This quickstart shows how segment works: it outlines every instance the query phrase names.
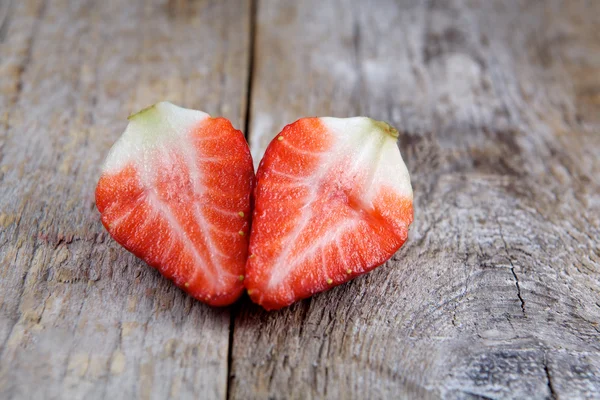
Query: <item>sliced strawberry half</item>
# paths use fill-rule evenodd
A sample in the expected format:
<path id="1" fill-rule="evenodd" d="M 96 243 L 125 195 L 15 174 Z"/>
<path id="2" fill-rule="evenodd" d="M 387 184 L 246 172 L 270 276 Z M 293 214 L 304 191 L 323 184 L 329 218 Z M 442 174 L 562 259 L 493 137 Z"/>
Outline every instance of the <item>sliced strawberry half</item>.
<path id="1" fill-rule="evenodd" d="M 116 241 L 194 297 L 212 305 L 226 305 L 235 301 L 243 291 L 243 277 L 247 253 L 251 208 L 251 195 L 254 184 L 254 172 L 251 156 L 243 134 L 224 118 L 212 118 L 204 112 L 181 108 L 167 102 L 161 102 L 132 116 L 126 130 L 108 153 L 96 191 L 96 202 L 103 224 Z"/>
<path id="2" fill-rule="evenodd" d="M 387 124 L 364 117 L 342 119 L 336 118 L 303 118 L 287 126 L 269 145 L 258 169 L 254 210 L 245 283 L 252 300 L 267 309 L 277 309 L 342 283 L 369 271 L 388 260 L 402 245 L 407 238 L 409 226 L 413 219 L 413 195 L 408 172 L 397 146 L 398 132 Z"/>

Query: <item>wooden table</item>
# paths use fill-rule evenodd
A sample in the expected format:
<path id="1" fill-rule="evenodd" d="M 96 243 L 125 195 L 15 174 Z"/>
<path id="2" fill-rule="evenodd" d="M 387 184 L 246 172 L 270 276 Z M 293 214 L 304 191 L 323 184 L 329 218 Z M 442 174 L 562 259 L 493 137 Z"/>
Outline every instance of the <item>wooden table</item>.
<path id="1" fill-rule="evenodd" d="M 16 399 L 317 398 L 600 398 L 600 0 L 298 1 L 75 0 L 1 0 L 0 15 L 0 399 Z M 267 313 L 244 298 L 232 308 L 215 309 L 194 301 L 111 240 L 102 227 L 93 199 L 102 158 L 125 127 L 127 114 L 164 99 L 226 117 L 246 133 L 256 163 L 268 142 L 285 124 L 303 116 L 367 116 L 388 121 L 401 130 L 400 147 L 412 176 L 416 211 L 408 242 L 386 265 L 354 281 L 277 312 Z"/>

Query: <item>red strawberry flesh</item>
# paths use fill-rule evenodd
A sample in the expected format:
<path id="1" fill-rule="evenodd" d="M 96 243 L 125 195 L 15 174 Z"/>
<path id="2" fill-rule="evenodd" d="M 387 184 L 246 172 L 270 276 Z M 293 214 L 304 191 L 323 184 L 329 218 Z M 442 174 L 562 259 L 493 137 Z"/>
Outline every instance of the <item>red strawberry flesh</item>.
<path id="1" fill-rule="evenodd" d="M 413 218 L 412 193 L 409 176 L 396 144 L 398 132 L 387 124 L 362 117 L 344 119 L 332 118 L 305 118 L 287 126 L 270 144 L 258 169 L 255 202 L 245 284 L 251 299 L 267 309 L 278 309 L 344 282 L 369 271 L 388 260 L 405 242 Z"/>
<path id="2" fill-rule="evenodd" d="M 113 147 L 107 158 L 96 191 L 96 202 L 103 224 L 116 241 L 194 297 L 209 304 L 219 306 L 231 304 L 242 294 L 251 212 L 250 206 L 254 177 L 252 161 L 244 136 L 224 118 L 212 118 L 203 112 L 185 109 L 163 102 L 132 116 L 125 132 Z"/>

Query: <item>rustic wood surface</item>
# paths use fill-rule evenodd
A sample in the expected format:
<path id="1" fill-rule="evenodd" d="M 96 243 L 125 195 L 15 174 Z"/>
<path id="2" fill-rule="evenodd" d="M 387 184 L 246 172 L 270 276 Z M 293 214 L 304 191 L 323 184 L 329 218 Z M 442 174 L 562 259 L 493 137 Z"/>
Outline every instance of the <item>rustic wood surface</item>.
<path id="1" fill-rule="evenodd" d="M 140 399 L 177 398 L 225 398 L 227 387 L 230 309 L 213 309 L 189 298 L 111 240 L 101 226 L 94 202 L 94 190 L 101 163 L 111 145 L 123 131 L 130 113 L 162 99 L 230 118 L 235 127 L 244 127 L 248 73 L 250 12 L 249 2 L 231 1 L 193 2 L 165 5 L 163 1 L 12 1 L 2 29 L 1 65 L 2 102 L 0 200 L 0 280 L 0 399 L 81 398 Z"/>
<path id="2" fill-rule="evenodd" d="M 304 1 L 172 0 L 168 1 L 0 0 L 0 399 L 23 398 L 277 398 L 600 398 L 600 2 L 592 0 Z M 92 196 L 103 157 L 125 127 L 127 114 L 162 99 L 227 117 L 247 133 L 256 165 L 269 140 L 286 124 L 306 115 L 368 116 L 389 121 L 401 131 L 399 145 L 411 173 L 415 196 L 415 220 L 406 244 L 383 268 L 278 312 L 267 313 L 244 298 L 232 308 L 214 309 L 192 300 L 113 242 L 104 232 Z"/>

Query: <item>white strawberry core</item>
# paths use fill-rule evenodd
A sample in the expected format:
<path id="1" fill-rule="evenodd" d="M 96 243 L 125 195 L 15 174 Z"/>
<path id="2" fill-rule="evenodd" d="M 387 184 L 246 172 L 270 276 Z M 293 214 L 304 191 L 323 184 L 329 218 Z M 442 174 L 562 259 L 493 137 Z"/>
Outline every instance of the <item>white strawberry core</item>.
<path id="1" fill-rule="evenodd" d="M 412 199 L 413 193 L 410 181 L 410 177 L 397 145 L 397 136 L 390 133 L 387 128 L 391 128 L 387 124 L 365 117 L 342 118 L 324 117 L 320 121 L 328 127 L 330 132 L 337 140 L 328 156 L 341 160 L 351 154 L 355 158 L 353 168 L 360 169 L 372 178 L 364 182 L 371 186 L 365 187 L 367 196 L 364 200 L 371 202 L 376 190 L 382 186 L 390 187 L 400 194 Z"/>
<path id="2" fill-rule="evenodd" d="M 131 116 L 130 121 L 122 135 L 110 150 L 103 167 L 103 172 L 110 174 L 118 172 L 128 164 L 133 162 L 139 166 L 144 163 L 144 153 L 155 148 L 166 147 L 170 144 L 181 142 L 182 138 L 189 134 L 192 128 L 196 126 L 203 120 L 209 118 L 208 114 L 200 111 L 182 108 L 168 102 L 160 102 Z"/>

